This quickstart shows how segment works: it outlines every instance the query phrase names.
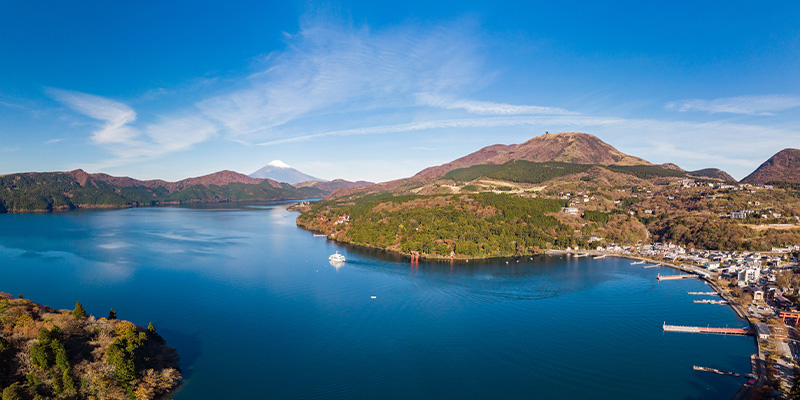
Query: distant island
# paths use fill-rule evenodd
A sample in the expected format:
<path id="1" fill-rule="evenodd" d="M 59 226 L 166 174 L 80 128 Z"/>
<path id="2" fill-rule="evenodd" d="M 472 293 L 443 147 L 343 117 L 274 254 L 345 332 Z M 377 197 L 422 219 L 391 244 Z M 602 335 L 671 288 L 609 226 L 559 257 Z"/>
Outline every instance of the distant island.
<path id="1" fill-rule="evenodd" d="M 582 133 L 555 133 L 535 137 L 521 145 L 493 145 L 443 165 L 427 168 L 410 178 L 336 191 L 321 201 L 294 207 L 301 212 L 296 224 L 312 231 L 325 233 L 332 240 L 407 254 L 418 252 L 424 258 L 448 258 L 461 259 L 531 255 L 554 249 L 587 249 L 614 244 L 627 245 L 661 241 L 702 249 L 765 251 L 800 243 L 800 151 L 789 149 L 780 152 L 739 184 L 725 172 L 714 168 L 686 171 L 673 164 L 656 165 L 621 152 L 594 136 Z"/>
<path id="2" fill-rule="evenodd" d="M 78 301 L 74 310 L 58 310 L 0 292 L 0 388 L 3 400 L 88 399 L 138 400 L 157 399 L 175 389 L 181 381 L 177 353 L 165 343 L 152 324 L 146 329 L 117 318 L 112 308 L 107 318 L 96 318 L 88 314 Z"/>

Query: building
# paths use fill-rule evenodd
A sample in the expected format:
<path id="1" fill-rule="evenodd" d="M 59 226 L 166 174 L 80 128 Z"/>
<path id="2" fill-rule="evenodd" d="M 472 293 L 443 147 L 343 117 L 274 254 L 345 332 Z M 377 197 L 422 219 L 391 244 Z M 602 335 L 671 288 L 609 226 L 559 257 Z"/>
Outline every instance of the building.
<path id="1" fill-rule="evenodd" d="M 574 207 L 562 207 L 561 212 L 568 214 L 575 215 L 579 213 L 580 212 L 578 208 Z"/>
<path id="2" fill-rule="evenodd" d="M 768 339 L 770 332 L 769 333 L 769 328 L 766 323 L 761 322 L 757 322 L 755 323 L 757 334 L 759 339 L 764 340 Z"/>
<path id="3" fill-rule="evenodd" d="M 761 290 L 755 290 L 753 293 L 753 301 L 764 301 L 764 292 Z"/>

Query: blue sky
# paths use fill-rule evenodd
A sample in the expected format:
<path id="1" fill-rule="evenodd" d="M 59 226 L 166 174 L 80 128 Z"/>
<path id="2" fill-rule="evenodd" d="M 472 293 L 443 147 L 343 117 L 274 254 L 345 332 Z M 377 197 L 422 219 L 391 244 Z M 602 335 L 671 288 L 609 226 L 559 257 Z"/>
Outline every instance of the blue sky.
<path id="1" fill-rule="evenodd" d="M 519 143 L 545 132 L 576 131 L 594 134 L 620 150 L 655 163 L 673 162 L 688 170 L 719 166 L 740 180 L 778 150 L 800 145 L 800 3 L 792 1 L 754 2 L 500 2 L 306 2 L 123 2 L 3 1 L 0 10 L 0 173 L 81 169 L 139 178 L 176 180 L 227 169 L 249 174 L 276 158 L 318 178 L 384 181 L 409 176 L 428 166 L 442 164 L 493 143 Z"/>

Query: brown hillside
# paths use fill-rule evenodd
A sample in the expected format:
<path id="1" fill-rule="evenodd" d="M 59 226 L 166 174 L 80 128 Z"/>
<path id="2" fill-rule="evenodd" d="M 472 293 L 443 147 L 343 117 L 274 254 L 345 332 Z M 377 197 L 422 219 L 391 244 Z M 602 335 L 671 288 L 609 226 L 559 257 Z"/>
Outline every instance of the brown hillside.
<path id="1" fill-rule="evenodd" d="M 523 160 L 535 162 L 555 161 L 572 163 L 610 165 L 652 165 L 645 160 L 625 154 L 594 136 L 587 133 L 552 133 L 535 137 L 521 144 L 504 145 L 498 144 L 485 147 L 475 152 L 445 164 L 424 169 L 412 177 L 358 188 L 343 188 L 332 193 L 325 198 L 336 198 L 388 191 L 397 193 L 410 188 L 422 186 L 444 176 L 448 171 L 483 164 L 502 164 L 514 160 Z"/>
<path id="2" fill-rule="evenodd" d="M 780 183 L 789 183 L 800 184 L 800 149 L 787 148 L 774 155 L 760 166 L 752 173 L 743 179 L 741 182 L 755 184 Z"/>
<path id="3" fill-rule="evenodd" d="M 426 169 L 414 176 L 426 178 L 438 178 L 452 170 L 482 164 L 502 164 L 512 160 L 524 160 L 534 162 L 542 162 L 553 161 L 583 164 L 614 165 L 652 165 L 642 159 L 625 154 L 594 136 L 586 133 L 566 132 L 564 133 L 554 133 L 537 136 L 521 144 L 515 145 L 495 145 L 486 147 L 476 152 L 446 164 Z"/>

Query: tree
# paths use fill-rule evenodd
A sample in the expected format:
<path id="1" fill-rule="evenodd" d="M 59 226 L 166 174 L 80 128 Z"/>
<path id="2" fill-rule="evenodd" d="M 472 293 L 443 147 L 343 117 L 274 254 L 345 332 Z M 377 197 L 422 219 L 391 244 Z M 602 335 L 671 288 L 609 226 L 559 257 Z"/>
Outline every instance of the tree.
<path id="1" fill-rule="evenodd" d="M 72 312 L 72 315 L 77 318 L 83 318 L 87 317 L 87 314 L 84 308 L 81 304 L 80 302 L 76 302 L 75 308 Z"/>
<path id="2" fill-rule="evenodd" d="M 8 341 L 0 336 L 0 387 L 4 386 L 6 381 L 11 375 L 10 365 L 12 360 L 14 356 L 14 349 Z"/>
<path id="3" fill-rule="evenodd" d="M 114 309 L 112 308 L 110 311 L 107 319 L 110 320 L 115 320 L 117 319 L 117 315 Z"/>
<path id="4" fill-rule="evenodd" d="M 23 400 L 23 393 L 22 389 L 18 384 L 14 383 L 8 387 L 3 390 L 2 395 L 2 400 Z"/>

